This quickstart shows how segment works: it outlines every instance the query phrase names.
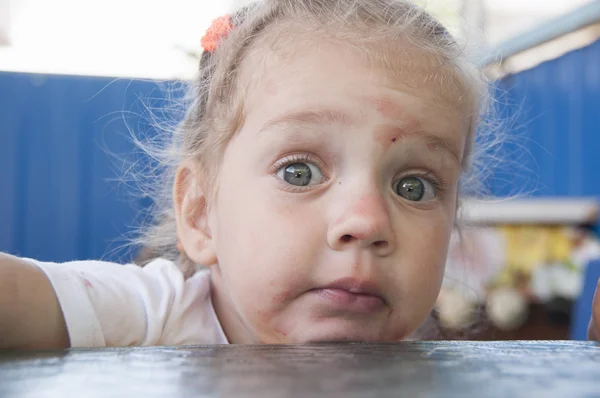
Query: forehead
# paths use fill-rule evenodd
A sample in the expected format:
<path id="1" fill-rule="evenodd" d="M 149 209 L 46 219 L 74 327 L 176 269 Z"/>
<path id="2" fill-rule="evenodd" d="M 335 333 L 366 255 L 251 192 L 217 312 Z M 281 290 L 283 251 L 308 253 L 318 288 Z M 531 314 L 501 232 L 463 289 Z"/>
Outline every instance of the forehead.
<path id="1" fill-rule="evenodd" d="M 384 40 L 356 43 L 332 36 L 328 37 L 324 31 L 318 40 L 315 31 L 295 33 L 291 28 L 268 34 L 265 40 L 259 40 L 250 50 L 240 72 L 240 83 L 247 111 L 267 96 L 280 95 L 285 91 L 316 91 L 325 92 L 347 86 L 364 84 L 403 92 L 416 98 L 441 112 L 450 116 L 465 116 L 472 113 L 472 102 L 465 85 L 449 64 L 438 57 L 415 47 L 406 40 Z M 394 103 L 384 96 L 373 104 L 382 110 L 393 111 Z"/>
<path id="2" fill-rule="evenodd" d="M 347 105 L 353 113 L 359 108 L 374 108 L 384 117 L 410 119 L 417 115 L 428 120 L 429 124 L 449 125 L 464 122 L 470 113 L 465 105 L 464 96 L 457 92 L 450 92 L 447 87 L 459 87 L 458 83 L 442 82 L 455 77 L 429 55 L 408 45 L 395 44 L 396 53 L 388 42 L 377 48 L 366 51 L 364 47 L 353 46 L 341 41 L 323 39 L 319 42 L 308 37 L 290 42 L 283 48 L 272 43 L 264 50 L 256 49 L 244 67 L 241 78 L 244 86 L 245 115 L 259 109 L 263 112 L 275 113 L 304 106 L 327 105 Z"/>

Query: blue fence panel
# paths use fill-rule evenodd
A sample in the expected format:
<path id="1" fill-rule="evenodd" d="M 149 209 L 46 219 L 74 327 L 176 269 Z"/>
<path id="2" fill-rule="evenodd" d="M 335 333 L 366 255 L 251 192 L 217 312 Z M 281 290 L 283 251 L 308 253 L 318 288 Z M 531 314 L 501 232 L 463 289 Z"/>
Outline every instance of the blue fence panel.
<path id="1" fill-rule="evenodd" d="M 128 241 L 125 237 L 139 220 L 140 212 L 149 205 L 148 200 L 133 196 L 131 191 L 121 182 L 122 172 L 118 158 L 126 155 L 131 162 L 137 156 L 128 131 L 129 127 L 151 132 L 145 108 L 147 100 L 161 101 L 162 92 L 156 82 L 89 77 L 35 75 L 16 73 L 0 73 L 0 251 L 47 261 L 65 261 L 77 259 L 96 259 L 119 260 L 132 254 L 124 245 Z"/>
<path id="2" fill-rule="evenodd" d="M 511 134 L 516 137 L 516 144 L 511 142 L 508 146 L 513 154 L 514 144 L 520 148 L 512 168 L 497 173 L 490 183 L 493 193 L 503 196 L 523 191 L 538 196 L 600 196 L 600 95 L 600 41 L 520 73 L 508 76 L 498 82 L 502 115 L 518 115 L 514 121 L 508 124 L 512 129 Z"/>

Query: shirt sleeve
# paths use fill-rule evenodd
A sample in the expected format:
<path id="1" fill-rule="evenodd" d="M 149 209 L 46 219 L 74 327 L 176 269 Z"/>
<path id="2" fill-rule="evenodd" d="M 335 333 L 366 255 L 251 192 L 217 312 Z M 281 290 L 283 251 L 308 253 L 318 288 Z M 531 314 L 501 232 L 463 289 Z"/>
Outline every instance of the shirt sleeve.
<path id="1" fill-rule="evenodd" d="M 175 263 L 159 258 L 142 268 L 136 265 L 124 265 L 95 261 L 82 261 L 60 264 L 31 261 L 43 270 L 49 279 L 55 291 L 67 325 L 71 347 L 110 347 L 203 344 L 227 344 L 226 339 L 215 314 L 210 297 L 210 280 L 208 271 L 201 271 L 186 281 Z"/>

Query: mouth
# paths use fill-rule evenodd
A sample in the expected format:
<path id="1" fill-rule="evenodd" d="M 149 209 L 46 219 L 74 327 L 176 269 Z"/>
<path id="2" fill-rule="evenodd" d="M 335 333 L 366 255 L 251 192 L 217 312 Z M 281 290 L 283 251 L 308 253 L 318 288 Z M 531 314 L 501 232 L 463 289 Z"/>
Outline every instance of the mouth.
<path id="1" fill-rule="evenodd" d="M 343 278 L 321 288 L 312 289 L 311 293 L 315 294 L 324 304 L 334 310 L 351 313 L 362 314 L 368 314 L 381 311 L 386 306 L 386 302 L 379 288 L 375 283 L 368 281 L 362 281 L 352 278 Z"/>

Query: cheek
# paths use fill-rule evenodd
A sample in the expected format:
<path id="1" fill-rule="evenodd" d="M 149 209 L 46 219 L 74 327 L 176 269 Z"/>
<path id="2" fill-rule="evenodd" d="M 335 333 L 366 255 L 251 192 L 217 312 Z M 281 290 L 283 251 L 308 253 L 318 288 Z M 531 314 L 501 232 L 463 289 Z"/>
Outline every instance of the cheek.
<path id="1" fill-rule="evenodd" d="M 255 269 L 259 267 L 268 268 L 271 273 L 275 272 L 277 263 L 288 268 L 286 264 L 294 263 L 302 253 L 310 254 L 319 227 L 313 222 L 319 219 L 311 216 L 311 211 L 305 207 L 294 206 L 293 202 L 280 198 L 274 197 L 272 188 L 268 184 L 245 185 L 224 183 L 230 187 L 220 195 L 217 219 L 219 257 L 231 255 L 239 258 L 243 256 L 248 259 L 245 266 Z"/>
<path id="2" fill-rule="evenodd" d="M 311 271 L 310 264 L 316 264 L 315 257 L 319 238 L 323 240 L 318 231 L 323 226 L 316 222 L 323 217 L 316 217 L 315 210 L 306 205 L 300 206 L 288 195 L 278 190 L 272 176 L 253 177 L 241 175 L 234 170 L 223 168 L 221 176 L 215 218 L 216 232 L 215 243 L 219 265 L 223 278 L 224 286 L 243 314 L 252 323 L 266 323 L 285 303 L 308 287 Z"/>
<path id="3" fill-rule="evenodd" d="M 418 326 L 429 313 L 437 298 L 444 274 L 446 259 L 452 226 L 452 219 L 445 217 L 440 217 L 433 220 L 429 218 L 416 219 L 406 223 L 399 232 L 399 249 L 402 258 L 401 262 L 399 280 L 403 287 L 402 291 L 405 302 L 406 308 L 410 308 L 411 317 L 415 320 Z"/>

